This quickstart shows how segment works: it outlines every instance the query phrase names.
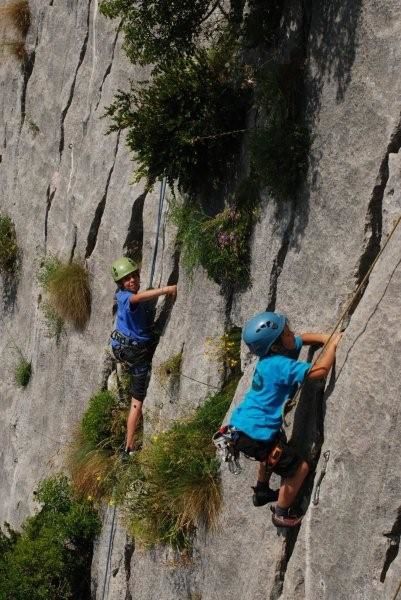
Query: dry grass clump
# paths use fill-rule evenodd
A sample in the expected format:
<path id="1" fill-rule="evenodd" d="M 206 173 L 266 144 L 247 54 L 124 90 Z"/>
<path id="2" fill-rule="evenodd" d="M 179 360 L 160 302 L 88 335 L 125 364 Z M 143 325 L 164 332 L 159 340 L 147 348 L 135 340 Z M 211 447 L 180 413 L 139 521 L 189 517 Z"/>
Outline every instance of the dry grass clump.
<path id="1" fill-rule="evenodd" d="M 11 41 L 9 42 L 0 42 L 0 47 L 2 54 L 8 55 L 7 54 L 15 56 L 19 60 L 21 61 L 26 59 L 27 55 L 24 42 L 16 41 Z"/>
<path id="2" fill-rule="evenodd" d="M 0 7 L 0 19 L 2 22 L 6 21 L 13 24 L 19 31 L 24 38 L 26 37 L 31 23 L 31 18 L 29 4 L 27 0 L 13 0 L 1 6 Z"/>
<path id="3" fill-rule="evenodd" d="M 83 330 L 90 317 L 91 309 L 91 295 L 88 271 L 78 262 L 62 263 L 57 259 L 53 257 L 49 257 L 43 262 L 38 278 L 40 282 L 48 294 L 48 303 L 61 320 L 70 322 L 79 330 Z"/>

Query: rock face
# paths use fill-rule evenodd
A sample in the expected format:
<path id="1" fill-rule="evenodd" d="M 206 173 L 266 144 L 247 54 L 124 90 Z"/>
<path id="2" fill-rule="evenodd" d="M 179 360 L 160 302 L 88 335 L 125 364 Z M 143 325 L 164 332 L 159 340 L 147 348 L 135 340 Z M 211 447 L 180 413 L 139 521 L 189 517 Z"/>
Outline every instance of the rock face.
<path id="1" fill-rule="evenodd" d="M 146 193 L 139 184 L 130 185 L 134 166 L 121 134 L 104 135 L 108 123 L 100 118 L 118 88 L 147 74 L 125 61 L 120 33 L 98 13 L 98 0 L 37 2 L 31 1 L 32 23 L 27 40 L 28 57 L 23 67 L 12 55 L 0 63 L 0 210 L 13 218 L 22 255 L 19 281 L 1 280 L 3 307 L 0 323 L 0 438 L 0 518 L 16 526 L 33 510 L 32 493 L 38 481 L 62 465 L 64 448 L 90 397 L 109 375 L 106 346 L 111 323 L 113 287 L 108 265 L 129 246 L 142 247 L 144 285 L 149 282 L 156 231 L 158 190 Z M 207 338 L 221 335 L 228 320 L 239 327 L 254 312 L 267 307 L 285 310 L 296 330 L 329 330 L 377 255 L 401 210 L 400 114 L 401 8 L 398 1 L 357 0 L 325 2 L 291 3 L 291 30 L 307 41 L 307 106 L 314 135 L 308 183 L 297 201 L 284 206 L 267 197 L 252 239 L 251 289 L 235 296 L 231 306 L 201 269 L 189 282 L 175 249 L 175 229 L 167 223 L 165 206 L 153 285 L 178 279 L 179 293 L 174 307 L 162 302 L 159 307 L 165 326 L 154 360 L 155 366 L 183 350 L 182 377 L 173 394 L 153 376 L 146 401 L 148 422 L 163 425 L 201 403 L 221 381 L 221 374 L 205 352 Z M 250 486 L 254 480 L 254 465 L 247 463 L 238 478 L 222 472 L 224 503 L 218 532 L 199 532 L 192 561 L 185 563 L 170 550 L 145 551 L 128 538 L 117 512 L 108 508 L 93 561 L 93 589 L 95 598 L 143 600 L 281 599 L 375 599 L 392 597 L 400 583 L 400 426 L 399 419 L 401 335 L 400 323 L 401 229 L 397 229 L 369 278 L 340 346 L 336 370 L 323 398 L 320 388 L 307 389 L 292 417 L 293 433 L 306 452 L 331 451 L 317 506 L 310 505 L 298 537 L 277 537 L 267 510 L 250 505 Z M 90 323 L 83 334 L 67 329 L 58 343 L 48 335 L 43 315 L 41 292 L 35 274 L 44 255 L 85 258 L 92 277 L 93 302 Z M 17 390 L 12 377 L 18 358 L 18 348 L 33 364 L 33 377 L 26 391 Z M 233 402 L 239 401 L 251 378 L 253 364 L 244 355 L 244 374 Z"/>

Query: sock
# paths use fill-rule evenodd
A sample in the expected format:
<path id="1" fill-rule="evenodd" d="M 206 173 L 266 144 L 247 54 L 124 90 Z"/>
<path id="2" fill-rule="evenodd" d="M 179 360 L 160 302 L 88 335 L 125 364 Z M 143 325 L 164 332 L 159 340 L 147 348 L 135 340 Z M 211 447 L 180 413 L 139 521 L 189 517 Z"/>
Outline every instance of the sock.
<path id="1" fill-rule="evenodd" d="M 256 486 L 254 486 L 258 489 L 269 489 L 269 483 L 267 481 L 263 481 L 257 480 Z"/>
<path id="2" fill-rule="evenodd" d="M 287 517 L 289 513 L 289 508 L 283 508 L 277 505 L 275 507 L 275 513 L 278 517 L 279 516 Z"/>

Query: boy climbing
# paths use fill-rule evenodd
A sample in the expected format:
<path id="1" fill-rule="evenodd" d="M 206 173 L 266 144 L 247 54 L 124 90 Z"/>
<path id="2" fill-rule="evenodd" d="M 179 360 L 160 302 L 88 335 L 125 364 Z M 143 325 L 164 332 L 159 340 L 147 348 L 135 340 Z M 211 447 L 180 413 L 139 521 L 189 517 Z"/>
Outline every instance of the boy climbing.
<path id="1" fill-rule="evenodd" d="M 253 502 L 255 506 L 260 506 L 277 500 L 272 519 L 276 527 L 294 527 L 300 524 L 302 518 L 294 513 L 291 509 L 303 482 L 309 471 L 309 465 L 286 440 L 285 435 L 281 430 L 283 408 L 286 402 L 305 379 L 323 379 L 327 377 L 335 359 L 336 349 L 342 334 L 335 334 L 330 338 L 328 334 L 306 333 L 296 337 L 292 331 L 285 316 L 279 313 L 264 312 L 256 315 L 244 325 L 243 339 L 251 352 L 259 357 L 254 373 L 252 383 L 243 400 L 233 411 L 229 421 L 230 427 L 234 428 L 235 449 L 260 462 L 257 484 L 254 488 Z M 327 344 L 326 348 L 314 365 L 297 360 L 303 344 Z M 269 488 L 269 479 L 273 471 L 282 477 L 280 489 L 276 491 Z"/>
<path id="2" fill-rule="evenodd" d="M 139 292 L 140 284 L 140 269 L 132 260 L 126 257 L 121 257 L 112 263 L 112 276 L 118 287 L 115 296 L 117 307 L 115 329 L 111 335 L 111 346 L 116 360 L 127 365 L 131 378 L 130 386 L 131 404 L 127 422 L 127 430 L 125 448 L 125 453 L 132 454 L 134 447 L 136 429 L 142 414 L 142 405 L 145 398 L 150 376 L 152 358 L 156 345 L 156 341 L 153 332 L 153 323 L 152 312 L 145 304 L 163 295 L 169 295 L 175 298 L 178 286 L 174 285 Z"/>

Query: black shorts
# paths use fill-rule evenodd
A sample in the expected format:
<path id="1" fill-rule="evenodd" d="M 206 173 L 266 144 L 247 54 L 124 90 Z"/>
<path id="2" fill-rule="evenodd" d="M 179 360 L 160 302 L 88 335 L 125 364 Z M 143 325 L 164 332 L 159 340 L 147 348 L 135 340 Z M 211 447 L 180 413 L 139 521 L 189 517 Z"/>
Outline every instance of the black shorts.
<path id="1" fill-rule="evenodd" d="M 274 441 L 265 442 L 251 438 L 241 431 L 237 431 L 238 439 L 235 444 L 235 448 L 247 456 L 255 459 L 260 462 L 264 462 L 273 448 L 278 444 L 283 451 L 278 462 L 272 470 L 281 477 L 286 478 L 290 477 L 294 475 L 303 459 L 292 445 L 288 443 L 285 435 L 282 431 Z"/>
<path id="2" fill-rule="evenodd" d="M 154 344 L 150 344 L 146 346 L 142 344 L 140 348 L 133 346 L 123 346 L 112 348 L 113 353 L 117 361 L 124 364 L 130 376 L 130 381 L 129 392 L 132 397 L 139 401 L 144 401 L 149 383 L 151 371 L 151 363 L 154 350 Z"/>

